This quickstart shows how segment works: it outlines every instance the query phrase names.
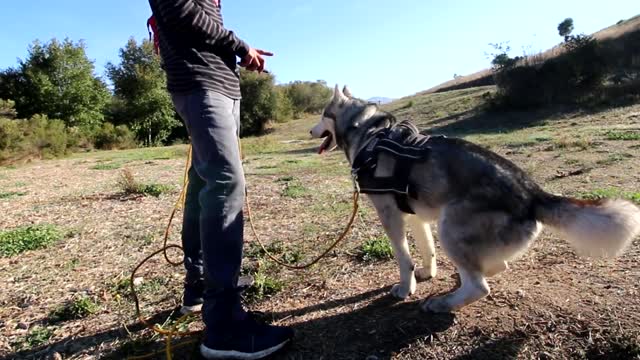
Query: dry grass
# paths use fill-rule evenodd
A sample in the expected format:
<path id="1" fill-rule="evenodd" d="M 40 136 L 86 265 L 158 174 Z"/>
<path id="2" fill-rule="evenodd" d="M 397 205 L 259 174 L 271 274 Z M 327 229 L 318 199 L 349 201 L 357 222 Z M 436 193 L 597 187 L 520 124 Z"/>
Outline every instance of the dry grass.
<path id="1" fill-rule="evenodd" d="M 247 229 L 245 272 L 259 275 L 260 283 L 247 294 L 253 310 L 265 311 L 267 320 L 293 326 L 297 334 L 293 347 L 275 359 L 493 359 L 636 358 L 640 352 L 640 265 L 640 244 L 637 240 L 620 260 L 579 259 L 565 242 L 547 230 L 523 257 L 511 264 L 510 270 L 490 280 L 493 295 L 453 315 L 431 315 L 418 312 L 418 300 L 455 287 L 454 267 L 438 248 L 439 277 L 419 285 L 417 295 L 401 303 L 386 295 L 398 276 L 394 260 L 363 261 L 361 256 L 366 240 L 385 238 L 374 212 L 366 201 L 354 228 L 344 243 L 319 264 L 304 272 L 287 271 L 265 260 Z M 25 192 L 22 196 L 0 198 L 0 228 L 16 228 L 32 224 L 52 224 L 69 232 L 67 238 L 43 249 L 0 260 L 0 359 L 35 359 L 59 356 L 65 359 L 118 359 L 162 349 L 164 342 L 136 322 L 126 280 L 134 265 L 161 245 L 160 238 L 177 193 L 157 197 L 122 197 L 116 184 L 121 174 L 120 168 L 93 170 L 100 163 L 126 164 L 136 182 L 169 184 L 177 189 L 181 180 L 186 146 L 163 149 L 85 154 L 68 159 L 38 162 L 13 168 L 0 168 L 0 187 L 5 192 Z M 548 191 L 584 197 L 615 193 L 631 197 L 640 189 L 640 160 L 640 140 L 608 140 L 608 131 L 625 132 L 636 127 L 640 105 L 589 113 L 577 111 L 497 114 L 489 115 L 474 110 L 491 87 L 414 97 L 389 106 L 402 118 L 411 118 L 423 128 L 466 137 L 506 156 L 530 172 Z M 320 157 L 314 153 L 319 141 L 308 140 L 306 133 L 316 119 L 306 119 L 278 126 L 269 136 L 245 140 L 245 159 L 251 203 L 257 229 L 273 251 L 290 263 L 303 262 L 322 252 L 340 231 L 349 213 L 351 186 L 345 156 L 338 152 Z M 180 303 L 182 269 L 169 267 L 159 256 L 140 271 L 140 290 L 144 314 L 168 328 L 175 320 L 173 312 Z M 87 317 L 73 318 L 51 325 L 48 315 L 80 299 L 90 299 L 98 308 L 83 304 L 73 307 Z M 196 358 L 196 345 L 179 348 L 174 359 Z M 169 240 L 179 243 L 179 215 Z M 378 242 L 366 252 L 386 254 Z M 194 321 L 187 327 L 199 329 L 202 323 Z M 581 138 L 589 142 L 572 145 Z"/>

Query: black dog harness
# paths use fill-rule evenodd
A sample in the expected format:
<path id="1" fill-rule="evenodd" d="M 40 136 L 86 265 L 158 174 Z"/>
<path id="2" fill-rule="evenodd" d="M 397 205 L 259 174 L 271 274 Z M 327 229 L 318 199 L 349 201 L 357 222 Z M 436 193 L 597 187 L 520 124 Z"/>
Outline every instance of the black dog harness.
<path id="1" fill-rule="evenodd" d="M 409 198 L 416 199 L 418 195 L 415 185 L 409 181 L 410 171 L 415 163 L 424 161 L 428 158 L 430 150 L 429 144 L 430 136 L 422 135 L 414 125 L 406 120 L 395 125 L 379 130 L 367 144 L 355 157 L 352 166 L 352 175 L 361 193 L 368 194 L 394 194 L 398 206 L 404 213 L 415 214 L 409 203 Z M 389 154 L 394 158 L 395 162 L 392 176 L 384 177 L 376 177 L 375 173 L 380 153 Z"/>

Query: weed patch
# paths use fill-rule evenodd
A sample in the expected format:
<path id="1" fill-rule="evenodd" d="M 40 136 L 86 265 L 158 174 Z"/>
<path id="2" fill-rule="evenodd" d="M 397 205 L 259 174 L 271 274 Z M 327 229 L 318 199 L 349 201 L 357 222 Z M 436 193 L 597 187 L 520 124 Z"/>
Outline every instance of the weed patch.
<path id="1" fill-rule="evenodd" d="M 24 192 L 10 191 L 12 192 L 0 192 L 0 200 L 7 199 L 12 199 L 18 197 L 24 196 L 28 193 Z"/>
<path id="2" fill-rule="evenodd" d="M 27 350 L 35 348 L 41 346 L 45 344 L 50 340 L 54 333 L 54 329 L 47 327 L 34 327 L 23 339 L 13 346 L 17 350 Z"/>
<path id="3" fill-rule="evenodd" d="M 620 162 L 633 157 L 631 154 L 627 154 L 626 153 L 622 154 L 614 154 L 610 155 L 605 159 L 603 159 L 596 161 L 596 164 L 601 165 L 611 165 L 615 163 Z"/>
<path id="4" fill-rule="evenodd" d="M 606 139 L 608 140 L 617 141 L 636 141 L 640 140 L 640 132 L 624 131 L 609 131 L 604 134 Z"/>
<path id="5" fill-rule="evenodd" d="M 253 285 L 248 289 L 246 291 L 244 295 L 245 299 L 249 302 L 255 302 L 263 300 L 276 294 L 284 289 L 284 282 L 271 276 L 267 275 L 264 271 L 261 270 L 253 274 L 255 281 Z"/>
<path id="6" fill-rule="evenodd" d="M 388 260 L 393 258 L 393 251 L 389 241 L 386 237 L 380 237 L 367 240 L 361 247 L 360 252 L 360 259 L 363 261 L 381 261 Z"/>
<path id="7" fill-rule="evenodd" d="M 73 320 L 83 319 L 99 311 L 99 305 L 87 296 L 81 296 L 52 311 L 49 316 L 49 321 L 52 323 L 58 323 Z"/>
<path id="8" fill-rule="evenodd" d="M 126 195 L 140 195 L 158 197 L 163 194 L 168 193 L 172 191 L 172 187 L 168 185 L 158 184 L 144 184 L 137 181 L 129 169 L 124 169 L 121 173 L 120 179 L 118 181 L 117 186 L 122 193 Z"/>
<path id="9" fill-rule="evenodd" d="M 101 163 L 94 166 L 89 169 L 94 170 L 98 170 L 102 171 L 107 170 L 116 170 L 121 168 L 123 164 L 119 163 L 111 162 L 113 163 Z"/>
<path id="10" fill-rule="evenodd" d="M 291 177 L 283 178 L 281 179 L 285 179 L 280 182 L 284 182 L 284 188 L 282 191 L 281 195 L 284 197 L 294 198 L 295 199 L 303 197 L 309 193 L 309 189 L 302 185 L 298 179 Z"/>
<path id="11" fill-rule="evenodd" d="M 628 192 L 615 188 L 609 188 L 605 189 L 597 189 L 587 192 L 580 194 L 581 198 L 589 200 L 596 200 L 609 198 L 612 199 L 624 199 L 640 204 L 640 192 Z"/>
<path id="12" fill-rule="evenodd" d="M 52 225 L 34 225 L 10 230 L 0 231 L 0 257 L 9 257 L 17 255 L 27 251 L 45 248 L 63 239 L 64 233 Z"/>

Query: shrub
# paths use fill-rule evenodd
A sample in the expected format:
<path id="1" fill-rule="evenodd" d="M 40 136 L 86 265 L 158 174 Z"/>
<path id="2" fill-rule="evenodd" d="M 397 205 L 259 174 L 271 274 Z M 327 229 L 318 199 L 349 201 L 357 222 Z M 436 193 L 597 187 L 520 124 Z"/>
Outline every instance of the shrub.
<path id="1" fill-rule="evenodd" d="M 497 104 L 504 107 L 525 108 L 549 104 L 566 103 L 579 103 L 587 100 L 592 101 L 596 97 L 602 95 L 605 81 L 609 73 L 610 63 L 617 61 L 610 49 L 606 49 L 592 37 L 584 34 L 570 35 L 574 27 L 572 18 L 566 18 L 557 28 L 560 35 L 564 37 L 564 53 L 540 63 L 540 61 L 530 61 L 532 57 L 518 58 L 512 58 L 508 55 L 509 47 L 502 44 L 490 44 L 499 52 L 494 57 L 492 64 L 495 70 L 494 77 L 498 90 Z"/>
<path id="2" fill-rule="evenodd" d="M 332 89 L 327 86 L 326 82 L 319 80 L 320 81 L 312 82 L 296 81 L 283 86 L 293 106 L 294 117 L 298 118 L 305 113 L 318 113 L 322 111 L 331 97 L 332 93 Z"/>
<path id="3" fill-rule="evenodd" d="M 36 115 L 27 121 L 24 133 L 24 137 L 29 142 L 30 148 L 37 152 L 38 156 L 49 158 L 64 155 L 67 150 L 67 145 L 68 139 L 65 124 L 61 120 L 49 119 L 43 115 Z"/>
<path id="4" fill-rule="evenodd" d="M 0 99 L 0 118 L 5 117 L 3 118 L 8 118 L 12 119 L 16 117 L 15 102 L 11 100 L 8 100 Z"/>
<path id="5" fill-rule="evenodd" d="M 93 135 L 93 142 L 96 148 L 106 150 L 123 149 L 127 149 L 136 147 L 135 134 L 125 125 L 114 126 L 112 123 L 104 123 L 100 128 L 96 129 Z"/>
<path id="6" fill-rule="evenodd" d="M 20 148 L 22 143 L 23 137 L 18 121 L 5 118 L 0 118 L 0 161 L 3 157 L 1 154 L 14 152 Z"/>
<path id="7" fill-rule="evenodd" d="M 241 111 L 241 136 L 256 135 L 264 133 L 267 123 L 276 117 L 277 105 L 277 97 L 275 89 L 275 80 L 272 75 L 266 74 L 260 74 L 243 70 L 241 73 L 241 88 L 242 92 Z"/>
<path id="8" fill-rule="evenodd" d="M 495 74 L 495 80 L 498 87 L 498 94 L 503 105 L 516 108 L 524 108 L 550 104 L 579 102 L 588 96 L 598 93 L 602 88 L 608 69 L 605 57 L 596 41 L 590 38 L 581 36 L 570 36 L 567 45 L 567 52 L 555 58 L 549 59 L 540 66 L 535 65 L 519 65 L 498 70 Z"/>

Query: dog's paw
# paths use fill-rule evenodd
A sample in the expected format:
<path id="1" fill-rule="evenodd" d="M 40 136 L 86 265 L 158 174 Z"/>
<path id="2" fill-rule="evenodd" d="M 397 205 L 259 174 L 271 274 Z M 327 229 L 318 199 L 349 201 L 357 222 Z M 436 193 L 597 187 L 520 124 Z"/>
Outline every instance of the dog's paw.
<path id="1" fill-rule="evenodd" d="M 424 268 L 422 267 L 415 270 L 415 276 L 417 281 L 420 282 L 429 280 L 435 278 L 437 272 L 435 268 Z"/>
<path id="2" fill-rule="evenodd" d="M 404 300 L 405 299 L 416 292 L 416 283 L 414 279 L 409 286 L 407 286 L 403 284 L 394 284 L 391 290 L 391 294 L 396 298 Z"/>
<path id="3" fill-rule="evenodd" d="M 453 311 L 446 298 L 446 296 L 441 296 L 439 297 L 432 297 L 422 301 L 420 304 L 420 308 L 423 312 L 442 313 L 449 313 Z"/>

